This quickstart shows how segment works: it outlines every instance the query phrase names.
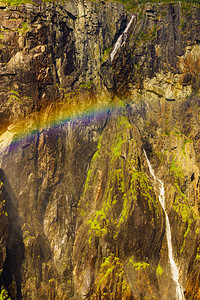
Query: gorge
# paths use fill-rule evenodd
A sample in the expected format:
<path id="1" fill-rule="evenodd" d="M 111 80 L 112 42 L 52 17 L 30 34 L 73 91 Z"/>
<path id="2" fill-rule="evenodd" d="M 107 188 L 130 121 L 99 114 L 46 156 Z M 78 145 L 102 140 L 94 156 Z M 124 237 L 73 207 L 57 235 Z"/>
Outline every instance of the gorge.
<path id="1" fill-rule="evenodd" d="M 195 300 L 200 299 L 200 224 L 199 220 L 200 198 L 200 34 L 200 5 L 197 1 L 149 3 L 145 1 L 123 2 L 74 0 L 45 2 L 40 1 L 30 2 L 18 0 L 1 0 L 0 5 L 0 282 L 1 291 L 0 299 L 91 299 L 136 300 L 143 299 L 176 300 L 180 299 Z"/>

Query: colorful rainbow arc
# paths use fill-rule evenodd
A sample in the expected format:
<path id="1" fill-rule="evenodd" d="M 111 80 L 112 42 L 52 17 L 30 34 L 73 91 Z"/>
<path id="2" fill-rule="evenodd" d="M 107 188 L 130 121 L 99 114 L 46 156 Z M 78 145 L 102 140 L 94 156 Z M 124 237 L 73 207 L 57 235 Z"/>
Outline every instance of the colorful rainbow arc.
<path id="1" fill-rule="evenodd" d="M 77 106 L 70 108 L 62 104 L 63 105 L 50 106 L 43 111 L 29 115 L 27 118 L 21 119 L 14 123 L 10 125 L 7 129 L 0 137 L 0 155 L 15 148 L 21 144 L 25 141 L 29 141 L 34 140 L 35 136 L 51 128 L 55 129 L 59 128 L 61 124 L 64 125 L 69 122 L 73 123 L 76 122 L 83 122 L 92 118 L 96 118 L 98 121 L 105 117 L 109 110 L 112 110 L 119 106 L 119 102 L 114 103 L 107 103 L 99 104 L 95 103 L 91 104 L 80 105 L 79 109 L 76 108 Z"/>

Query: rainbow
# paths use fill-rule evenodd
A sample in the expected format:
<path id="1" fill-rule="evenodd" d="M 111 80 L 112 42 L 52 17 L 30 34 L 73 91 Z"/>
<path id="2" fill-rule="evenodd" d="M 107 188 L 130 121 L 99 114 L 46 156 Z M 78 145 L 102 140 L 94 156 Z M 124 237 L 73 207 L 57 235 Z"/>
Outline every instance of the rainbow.
<path id="1" fill-rule="evenodd" d="M 8 152 L 23 144 L 25 141 L 30 142 L 34 140 L 35 136 L 45 131 L 47 131 L 51 128 L 55 129 L 60 127 L 60 125 L 64 125 L 69 122 L 71 123 L 76 122 L 82 121 L 86 121 L 91 118 L 101 119 L 104 118 L 108 111 L 112 110 L 119 106 L 120 101 L 110 102 L 110 99 L 107 98 L 102 101 L 97 102 L 97 98 L 92 99 L 90 98 L 84 99 L 78 98 L 68 99 L 61 102 L 57 102 L 49 105 L 40 111 L 36 111 L 23 118 L 18 119 L 8 126 L 0 136 L 0 155 Z"/>

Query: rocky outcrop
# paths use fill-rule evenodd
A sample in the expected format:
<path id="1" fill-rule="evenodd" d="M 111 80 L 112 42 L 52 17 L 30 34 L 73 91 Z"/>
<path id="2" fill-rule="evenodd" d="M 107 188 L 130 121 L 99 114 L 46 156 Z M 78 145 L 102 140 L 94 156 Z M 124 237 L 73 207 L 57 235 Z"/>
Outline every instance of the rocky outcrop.
<path id="1" fill-rule="evenodd" d="M 199 7 L 187 4 L 167 4 L 138 6 L 133 12 L 127 12 L 124 6 L 115 3 L 70 1 L 65 3 L 24 4 L 19 6 L 0 5 L 1 41 L 0 60 L 1 64 L 0 79 L 1 84 L 0 127 L 1 132 L 0 209 L 0 261 L 1 271 L 0 280 L 1 288 L 7 290 L 8 296 L 18 299 L 175 299 L 175 285 L 172 279 L 168 260 L 165 217 L 158 199 L 158 190 L 150 174 L 143 152 L 144 147 L 157 175 L 165 183 L 166 209 L 171 224 L 173 253 L 179 270 L 179 277 L 186 299 L 199 299 L 199 172 L 199 49 Z M 126 27 L 133 13 L 138 21 L 128 32 L 126 42 L 117 52 L 112 62 L 109 57 L 115 43 Z"/>
<path id="2" fill-rule="evenodd" d="M 1 109 L 2 123 L 2 130 L 17 118 L 21 118 L 48 106 L 51 103 L 55 103 L 61 101 L 78 92 L 82 93 L 86 90 L 92 97 L 102 93 L 103 86 L 99 74 L 101 62 L 104 58 L 104 52 L 113 45 L 118 35 L 124 28 L 126 24 L 128 16 L 119 4 L 108 5 L 101 3 L 94 4 L 91 2 L 84 3 L 80 2 L 74 3 L 69 2 L 64 5 L 52 3 L 43 4 L 36 6 L 29 4 L 7 8 L 1 7 L 1 22 L 2 26 L 1 33 L 2 48 L 1 53 L 1 99 L 4 104 Z"/>

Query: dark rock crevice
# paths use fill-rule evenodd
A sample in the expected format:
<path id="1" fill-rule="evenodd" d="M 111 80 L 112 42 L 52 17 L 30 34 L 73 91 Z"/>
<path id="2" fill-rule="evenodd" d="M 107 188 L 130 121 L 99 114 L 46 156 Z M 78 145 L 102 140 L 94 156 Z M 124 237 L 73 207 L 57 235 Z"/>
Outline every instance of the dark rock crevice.
<path id="1" fill-rule="evenodd" d="M 0 288 L 5 287 L 8 292 L 10 297 L 13 299 L 22 300 L 22 293 L 21 289 L 22 281 L 22 264 L 24 259 L 25 249 L 20 221 L 20 220 L 17 208 L 17 200 L 6 176 L 6 175 L 2 169 L 0 169 L 0 179 L 2 183 L 3 181 L 4 186 L 4 190 L 1 196 L 5 200 L 6 206 L 6 210 L 8 214 L 8 236 L 6 246 L 6 256 L 5 260 L 3 264 L 3 268 L 2 272 L 0 276 Z M 15 282 L 15 286 L 13 286 L 13 282 Z"/>

